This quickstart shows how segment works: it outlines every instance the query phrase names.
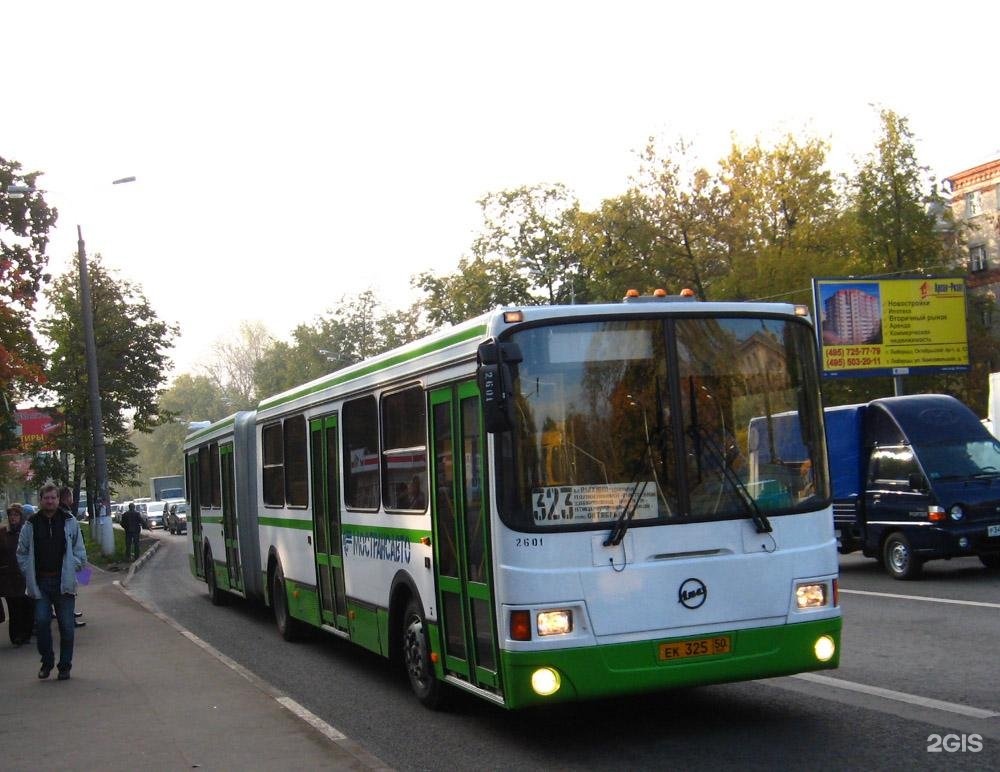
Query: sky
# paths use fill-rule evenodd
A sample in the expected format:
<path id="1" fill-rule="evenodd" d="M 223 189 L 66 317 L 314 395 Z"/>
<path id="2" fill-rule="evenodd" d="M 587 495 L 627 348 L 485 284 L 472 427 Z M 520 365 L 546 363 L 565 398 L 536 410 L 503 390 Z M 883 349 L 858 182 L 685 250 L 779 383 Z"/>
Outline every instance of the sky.
<path id="1" fill-rule="evenodd" d="M 162 319 L 180 326 L 170 375 L 196 371 L 211 360 L 212 344 L 235 335 L 241 320 L 261 321 L 277 339 L 335 307 L 340 298 L 372 289 L 390 311 L 417 299 L 409 279 L 420 271 L 450 272 L 467 253 L 482 220 L 477 201 L 493 190 L 561 181 L 589 208 L 625 191 L 647 137 L 687 138 L 707 165 L 724 156 L 731 142 L 774 141 L 787 132 L 829 140 L 833 171 L 848 172 L 877 142 L 877 104 L 907 117 L 917 137 L 918 157 L 939 179 L 1000 155 L 995 52 L 979 33 L 998 28 L 1000 3 L 971 0 L 958 6 L 893 2 L 810 3 L 777 1 L 676 3 L 615 0 L 464 2 L 187 2 L 56 2 L 0 3 L 5 94 L 0 101 L 0 156 L 45 173 L 39 183 L 60 215 L 49 246 L 51 272 L 63 273 L 75 255 L 78 224 L 91 254 L 141 288 Z M 135 183 L 111 186 L 112 179 L 135 175 Z"/>

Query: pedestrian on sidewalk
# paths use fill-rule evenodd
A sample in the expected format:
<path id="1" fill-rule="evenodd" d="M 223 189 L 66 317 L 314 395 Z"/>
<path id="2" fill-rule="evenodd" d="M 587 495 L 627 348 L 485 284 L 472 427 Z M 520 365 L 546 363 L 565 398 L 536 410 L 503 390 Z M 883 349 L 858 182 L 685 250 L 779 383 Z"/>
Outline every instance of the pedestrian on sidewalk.
<path id="1" fill-rule="evenodd" d="M 125 543 L 126 559 L 131 561 L 138 560 L 140 549 L 139 544 L 142 525 L 142 521 L 140 513 L 136 509 L 134 503 L 129 503 L 128 509 L 121 517 L 121 524 L 125 532 Z"/>
<path id="2" fill-rule="evenodd" d="M 75 519 L 75 511 L 73 505 L 73 490 L 67 486 L 63 486 L 59 491 L 59 511 L 66 517 L 71 517 Z M 76 627 L 81 627 L 86 626 L 86 622 L 79 618 L 83 616 L 83 612 L 79 610 L 75 610 L 74 614 Z"/>
<path id="3" fill-rule="evenodd" d="M 35 600 L 35 632 L 38 651 L 41 657 L 40 679 L 48 678 L 55 663 L 51 625 L 51 611 L 55 608 L 60 633 L 59 680 L 69 680 L 73 657 L 76 574 L 86 563 L 86 553 L 79 525 L 74 517 L 67 518 L 59 510 L 58 488 L 50 483 L 40 490 L 40 510 L 30 518 L 21 529 L 17 549 L 18 563 L 26 582 L 27 594 Z"/>
<path id="4" fill-rule="evenodd" d="M 26 584 L 17 562 L 16 549 L 20 532 L 23 525 L 23 512 L 20 504 L 13 504 L 6 510 L 7 523 L 0 528 L 0 596 L 6 598 L 9 634 L 10 641 L 15 646 L 20 646 L 29 641 L 32 633 L 33 619 L 33 600 L 25 594 Z M 0 622 L 4 614 L 0 606 Z"/>

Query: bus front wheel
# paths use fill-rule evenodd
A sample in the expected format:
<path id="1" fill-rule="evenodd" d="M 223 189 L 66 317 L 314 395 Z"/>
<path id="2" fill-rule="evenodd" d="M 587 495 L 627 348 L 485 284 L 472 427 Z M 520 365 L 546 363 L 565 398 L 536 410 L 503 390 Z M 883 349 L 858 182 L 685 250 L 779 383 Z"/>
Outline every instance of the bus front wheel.
<path id="1" fill-rule="evenodd" d="M 437 678 L 430 657 L 430 649 L 427 634 L 426 624 L 420 604 L 416 599 L 410 598 L 403 617 L 402 648 L 404 663 L 411 687 L 419 702 L 428 708 L 435 709 L 441 705 L 442 684 Z"/>

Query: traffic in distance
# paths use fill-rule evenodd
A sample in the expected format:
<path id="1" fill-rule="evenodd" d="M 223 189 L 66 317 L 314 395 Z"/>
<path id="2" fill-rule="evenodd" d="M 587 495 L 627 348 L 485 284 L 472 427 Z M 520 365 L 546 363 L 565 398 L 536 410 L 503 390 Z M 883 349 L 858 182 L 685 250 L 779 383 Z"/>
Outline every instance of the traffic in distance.
<path id="1" fill-rule="evenodd" d="M 238 595 L 271 607 L 281 635 L 292 640 L 311 625 L 402 663 L 418 700 L 433 708 L 454 688 L 510 708 L 831 669 L 839 663 L 841 611 L 815 332 L 806 306 L 757 303 L 712 303 L 658 293 L 617 304 L 501 309 L 298 387 L 190 434 L 185 443 L 189 562 L 217 605 Z M 776 453 L 779 416 L 795 415 L 795 458 Z"/>

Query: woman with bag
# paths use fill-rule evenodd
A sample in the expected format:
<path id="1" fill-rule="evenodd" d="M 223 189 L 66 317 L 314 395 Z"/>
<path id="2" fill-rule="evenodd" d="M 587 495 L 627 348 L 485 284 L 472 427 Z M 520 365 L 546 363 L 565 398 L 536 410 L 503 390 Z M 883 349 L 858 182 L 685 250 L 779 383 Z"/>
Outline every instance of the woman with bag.
<path id="1" fill-rule="evenodd" d="M 7 508 L 7 523 L 0 527 L 0 595 L 6 599 L 10 642 L 16 646 L 29 642 L 32 634 L 34 607 L 34 601 L 25 594 L 26 584 L 17 564 L 16 551 L 17 543 L 24 520 L 21 504 L 14 504 Z M 0 622 L 3 621 L 2 607 L 0 607 Z"/>

